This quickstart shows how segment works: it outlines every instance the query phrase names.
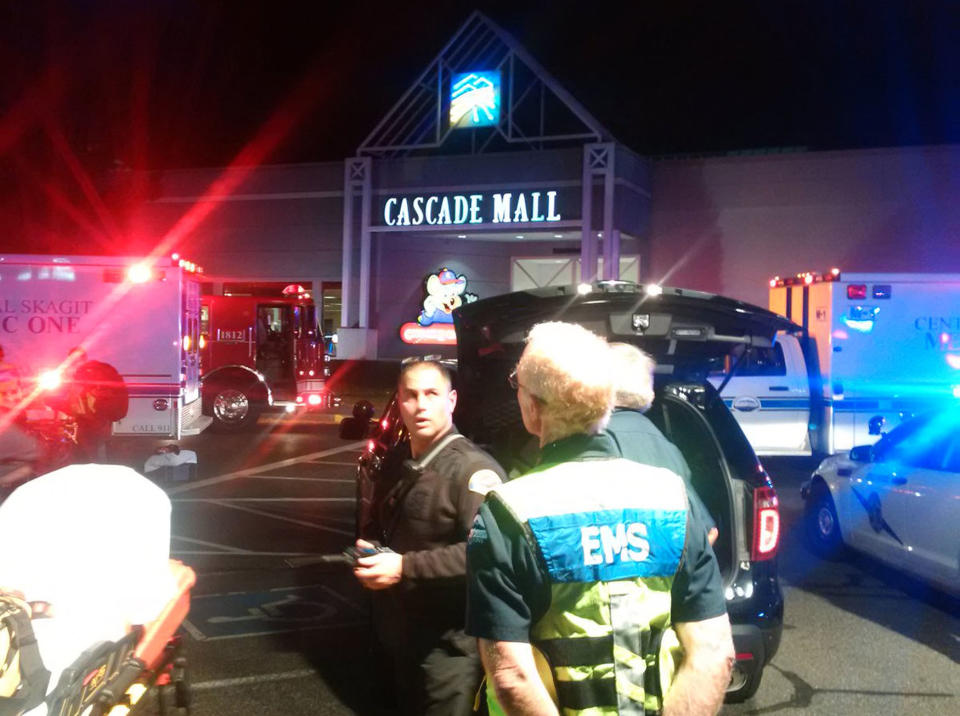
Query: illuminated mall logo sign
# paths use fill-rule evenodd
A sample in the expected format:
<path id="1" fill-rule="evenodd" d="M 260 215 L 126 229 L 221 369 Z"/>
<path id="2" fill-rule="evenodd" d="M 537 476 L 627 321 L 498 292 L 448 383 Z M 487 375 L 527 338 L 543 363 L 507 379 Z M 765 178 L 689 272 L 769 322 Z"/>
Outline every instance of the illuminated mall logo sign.
<path id="1" fill-rule="evenodd" d="M 406 197 L 387 197 L 383 209 L 383 218 L 385 226 L 397 226 L 534 223 L 559 222 L 562 218 L 557 209 L 557 190 L 546 191 L 510 192 L 443 195 L 429 195 Z"/>
<path id="2" fill-rule="evenodd" d="M 426 277 L 424 281 L 425 297 L 417 321 L 403 324 L 400 329 L 401 340 L 406 343 L 415 344 L 455 345 L 456 339 L 451 312 L 463 304 L 477 300 L 477 294 L 466 292 L 467 282 L 466 277 L 444 267 Z"/>
<path id="3" fill-rule="evenodd" d="M 450 103 L 450 124 L 452 128 L 466 128 L 497 125 L 500 120 L 500 71 L 480 71 L 456 74 L 451 78 Z"/>

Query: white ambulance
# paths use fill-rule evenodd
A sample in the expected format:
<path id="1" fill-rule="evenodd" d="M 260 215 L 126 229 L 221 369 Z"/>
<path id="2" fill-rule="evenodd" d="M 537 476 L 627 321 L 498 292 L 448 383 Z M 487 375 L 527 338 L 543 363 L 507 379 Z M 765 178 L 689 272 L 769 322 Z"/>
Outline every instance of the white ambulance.
<path id="1" fill-rule="evenodd" d="M 72 347 L 83 347 L 89 359 L 109 364 L 122 375 L 130 398 L 127 416 L 113 424 L 113 435 L 144 435 L 173 438 L 200 432 L 211 420 L 201 414 L 199 367 L 199 332 L 200 288 L 195 265 L 176 257 L 150 260 L 114 257 L 0 254 L 0 340 L 7 362 L 16 367 L 27 389 L 34 388 L 40 376 L 59 370 Z"/>
<path id="2" fill-rule="evenodd" d="M 785 279 L 777 277 L 770 281 L 770 310 L 788 318 L 803 329 L 794 333 L 781 333 L 771 348 L 754 348 L 745 353 L 739 346 L 711 376 L 754 448 L 759 455 L 787 455 L 832 454 L 877 441 L 880 433 L 933 406 L 960 398 L 960 274 L 841 273 L 835 269 L 826 274 L 808 273 Z"/>

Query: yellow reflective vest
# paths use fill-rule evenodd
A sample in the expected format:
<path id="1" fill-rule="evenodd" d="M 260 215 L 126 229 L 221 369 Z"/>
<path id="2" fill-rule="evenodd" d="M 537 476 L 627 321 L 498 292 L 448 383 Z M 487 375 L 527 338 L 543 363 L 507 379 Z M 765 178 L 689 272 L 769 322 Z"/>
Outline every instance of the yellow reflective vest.
<path id="1" fill-rule="evenodd" d="M 669 470 L 642 465 L 620 458 L 566 462 L 548 466 L 492 490 L 488 499 L 499 500 L 520 526 L 548 572 L 552 598 L 547 612 L 532 626 L 530 637 L 546 687 L 564 714 L 602 715 L 658 713 L 681 654 L 671 627 L 671 588 L 683 557 L 687 525 L 687 497 L 682 479 Z M 486 689 L 490 714 L 503 714 L 492 688 Z"/>

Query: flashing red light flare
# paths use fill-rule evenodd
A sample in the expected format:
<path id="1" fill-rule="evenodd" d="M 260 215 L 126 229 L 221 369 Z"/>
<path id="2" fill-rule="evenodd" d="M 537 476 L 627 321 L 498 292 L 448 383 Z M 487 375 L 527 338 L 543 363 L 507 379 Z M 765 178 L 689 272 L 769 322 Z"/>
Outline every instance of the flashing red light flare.
<path id="1" fill-rule="evenodd" d="M 143 283 L 149 281 L 152 276 L 152 271 L 149 265 L 144 263 L 140 263 L 130 266 L 127 270 L 127 279 L 133 283 Z"/>
<path id="2" fill-rule="evenodd" d="M 326 71 L 326 63 L 318 63 L 303 78 L 288 98 L 265 123 L 254 138 L 246 145 L 218 178 L 212 182 L 200 199 L 187 210 L 167 233 L 154 250 L 154 254 L 165 255 L 174 246 L 179 245 L 207 218 L 218 208 L 224 199 L 234 193 L 238 187 L 290 133 L 319 99 L 319 74 Z"/>
<path id="3" fill-rule="evenodd" d="M 82 166 L 60 130 L 61 129 L 49 119 L 43 122 L 47 133 L 62 159 L 72 174 L 110 236 L 119 246 L 122 242 L 121 233 L 113 218 L 96 190 L 90 177 Z"/>
<path id="4" fill-rule="evenodd" d="M 82 211 L 71 202 L 62 191 L 44 179 L 36 172 L 19 156 L 15 156 L 14 160 L 17 166 L 17 171 L 38 187 L 53 203 L 56 207 L 60 209 L 84 231 L 87 237 L 94 240 L 103 247 L 108 250 L 112 248 L 112 244 L 100 228 L 95 225 L 84 215 Z"/>
<path id="5" fill-rule="evenodd" d="M 62 374 L 57 370 L 50 370 L 42 373 L 38 376 L 37 383 L 37 387 L 43 391 L 51 391 L 56 389 L 62 384 Z"/>
<path id="6" fill-rule="evenodd" d="M 322 400 L 322 396 L 315 393 L 308 396 L 308 403 L 313 406 L 321 405 Z"/>

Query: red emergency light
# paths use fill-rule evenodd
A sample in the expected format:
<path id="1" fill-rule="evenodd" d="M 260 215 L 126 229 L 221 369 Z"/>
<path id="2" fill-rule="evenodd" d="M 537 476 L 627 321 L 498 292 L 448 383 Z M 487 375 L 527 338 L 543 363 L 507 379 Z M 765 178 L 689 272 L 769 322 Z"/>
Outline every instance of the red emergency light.
<path id="1" fill-rule="evenodd" d="M 143 283 L 148 281 L 153 277 L 153 272 L 150 266 L 144 263 L 138 263 L 130 266 L 127 270 L 127 279 L 132 283 Z"/>
<path id="2" fill-rule="evenodd" d="M 770 288 L 804 285 L 808 286 L 815 283 L 826 282 L 832 282 L 840 280 L 840 270 L 834 266 L 829 272 L 820 274 L 813 272 L 807 272 L 799 273 L 795 276 L 784 278 L 776 276 L 769 281 Z"/>

